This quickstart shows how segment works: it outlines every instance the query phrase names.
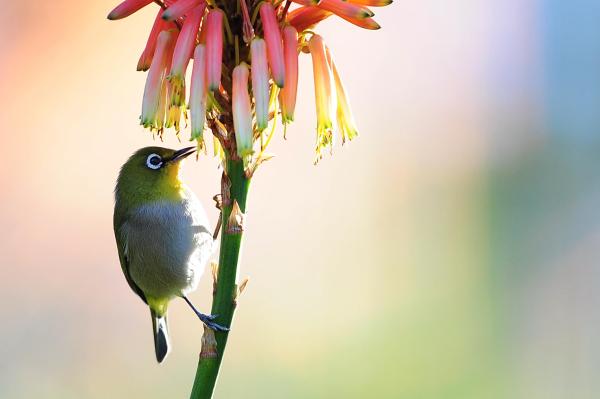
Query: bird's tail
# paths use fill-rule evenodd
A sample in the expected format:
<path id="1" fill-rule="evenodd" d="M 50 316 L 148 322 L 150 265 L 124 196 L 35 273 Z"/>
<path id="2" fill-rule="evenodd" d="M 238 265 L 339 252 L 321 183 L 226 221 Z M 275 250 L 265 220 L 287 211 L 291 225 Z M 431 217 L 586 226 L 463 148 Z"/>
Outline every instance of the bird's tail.
<path id="1" fill-rule="evenodd" d="M 153 328 L 155 351 L 157 361 L 161 363 L 167 355 L 170 349 L 170 344 L 168 332 L 167 320 L 166 313 L 162 316 L 158 315 L 155 311 L 151 309 L 151 313 Z"/>

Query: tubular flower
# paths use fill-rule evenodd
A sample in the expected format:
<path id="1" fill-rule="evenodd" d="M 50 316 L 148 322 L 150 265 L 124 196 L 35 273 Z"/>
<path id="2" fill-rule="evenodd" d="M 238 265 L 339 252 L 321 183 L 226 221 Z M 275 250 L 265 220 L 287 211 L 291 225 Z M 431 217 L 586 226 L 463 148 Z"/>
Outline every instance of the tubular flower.
<path id="1" fill-rule="evenodd" d="M 312 58 L 314 81 L 316 109 L 317 115 L 317 141 L 316 148 L 317 160 L 322 158 L 322 149 L 333 144 L 333 137 L 332 133 L 333 125 L 332 119 L 335 100 L 335 95 L 332 89 L 332 83 L 331 74 L 322 37 L 316 34 L 309 40 L 308 45 Z"/>
<path id="2" fill-rule="evenodd" d="M 376 30 L 380 29 L 380 25 L 372 18 L 368 17 L 369 18 L 354 18 L 346 16 L 339 16 L 342 18 L 355 25 L 365 29 L 372 30 Z"/>
<path id="3" fill-rule="evenodd" d="M 269 65 L 275 82 L 280 88 L 284 87 L 285 79 L 285 69 L 283 55 L 283 48 L 282 39 L 275 11 L 272 4 L 267 2 L 263 2 L 260 7 L 260 14 L 265 38 L 267 46 L 267 52 Z"/>
<path id="4" fill-rule="evenodd" d="M 178 0 L 167 8 L 164 12 L 163 19 L 167 21 L 173 21 L 184 16 L 191 10 L 197 6 L 198 6 L 205 2 L 202 0 Z"/>
<path id="5" fill-rule="evenodd" d="M 191 138 L 197 140 L 200 145 L 203 141 L 203 134 L 206 116 L 207 93 L 206 76 L 206 50 L 204 44 L 199 44 L 194 51 L 194 61 L 191 80 L 190 100 Z"/>
<path id="6" fill-rule="evenodd" d="M 185 75 L 188 64 L 193 52 L 196 39 L 205 8 L 205 3 L 197 6 L 188 13 L 183 25 L 175 46 L 169 78 L 173 91 L 171 98 L 171 105 L 176 106 L 180 106 L 184 105 L 185 99 Z"/>
<path id="7" fill-rule="evenodd" d="M 132 14 L 143 8 L 153 2 L 153 0 L 125 0 L 110 12 L 107 17 L 110 20 L 116 20 L 121 19 L 127 17 Z"/>
<path id="8" fill-rule="evenodd" d="M 372 17 L 374 14 L 367 8 L 342 0 L 322 0 L 318 3 L 317 7 L 331 12 L 339 16 L 344 17 L 344 16 L 352 18 L 363 18 Z"/>
<path id="9" fill-rule="evenodd" d="M 251 68 L 252 90 L 255 101 L 255 106 L 256 124 L 259 131 L 265 130 L 268 124 L 269 104 L 269 74 L 267 62 L 267 52 L 265 40 L 258 38 L 254 38 L 251 43 Z"/>
<path id="10" fill-rule="evenodd" d="M 337 106 L 336 115 L 338 128 L 342 137 L 342 143 L 345 143 L 346 139 L 351 140 L 355 138 L 358 134 L 358 131 L 355 124 L 350 104 L 343 85 L 335 64 L 328 48 L 326 49 L 327 60 L 333 74 L 336 92 Z"/>
<path id="11" fill-rule="evenodd" d="M 342 143 L 358 135 L 347 93 L 339 75 L 338 66 L 334 63 L 322 37 L 315 32 L 320 22 L 331 17 L 344 20 L 356 26 L 370 30 L 380 29 L 369 8 L 389 5 L 393 0 L 269 0 L 237 0 L 230 4 L 220 0 L 120 0 L 120 4 L 109 13 L 108 19 L 120 19 L 130 15 L 151 3 L 160 6 L 137 66 L 137 70 L 148 71 L 144 92 L 140 122 L 145 127 L 162 135 L 164 127 L 173 127 L 179 133 L 182 116 L 186 123 L 188 106 L 190 111 L 191 138 L 198 141 L 199 148 L 203 147 L 207 125 L 216 144 L 215 148 L 222 158 L 239 155 L 243 160 L 250 176 L 261 161 L 268 158 L 264 152 L 274 135 L 280 113 L 284 136 L 289 125 L 295 118 L 300 53 L 311 53 L 317 122 L 316 160 L 321 159 L 324 149 L 334 144 L 333 130 L 339 130 Z M 260 137 L 260 152 L 253 152 L 253 141 Z M 187 71 L 191 58 L 194 58 L 190 83 Z"/>
<path id="12" fill-rule="evenodd" d="M 233 82 L 232 87 L 232 106 L 234 130 L 236 142 L 237 153 L 241 158 L 245 158 L 253 153 L 252 144 L 253 135 L 252 126 L 252 118 L 250 98 L 248 92 L 248 74 L 249 76 L 248 66 L 243 62 L 234 68 L 232 78 Z"/>
<path id="13" fill-rule="evenodd" d="M 283 30 L 284 53 L 285 67 L 286 85 L 280 92 L 279 97 L 283 124 L 293 121 L 297 94 L 298 74 L 298 33 L 295 27 L 287 25 Z"/>
<path id="14" fill-rule="evenodd" d="M 381 7 L 389 5 L 394 1 L 392 0 L 348 0 L 348 2 L 355 4 L 366 6 L 379 7 Z"/>
<path id="15" fill-rule="evenodd" d="M 149 69 L 156 47 L 157 39 L 160 32 L 164 30 L 175 29 L 176 25 L 172 23 L 167 22 L 162 19 L 163 9 L 160 9 L 156 17 L 148 38 L 146 46 L 140 57 L 137 67 L 137 71 L 145 71 Z"/>
<path id="16" fill-rule="evenodd" d="M 295 27 L 297 31 L 301 32 L 312 27 L 318 23 L 332 15 L 332 13 L 328 11 L 322 9 L 318 7 L 300 7 L 288 13 L 287 19 L 288 23 Z"/>
<path id="17" fill-rule="evenodd" d="M 207 27 L 206 40 L 206 53 L 208 90 L 212 91 L 216 90 L 219 88 L 221 80 L 222 56 L 223 50 L 223 21 L 224 13 L 219 9 L 211 9 L 206 18 Z"/>
<path id="18" fill-rule="evenodd" d="M 148 74 L 144 91 L 141 119 L 141 123 L 144 127 L 158 130 L 162 129 L 163 124 L 161 119 L 159 122 L 159 105 L 164 88 L 167 69 L 172 51 L 175 33 L 171 31 L 163 31 L 158 35 L 156 50 Z"/>

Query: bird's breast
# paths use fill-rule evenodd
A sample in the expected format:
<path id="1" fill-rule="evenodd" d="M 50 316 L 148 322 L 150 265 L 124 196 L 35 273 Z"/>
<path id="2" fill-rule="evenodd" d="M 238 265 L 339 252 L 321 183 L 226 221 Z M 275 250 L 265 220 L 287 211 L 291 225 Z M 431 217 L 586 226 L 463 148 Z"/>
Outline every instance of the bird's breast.
<path id="1" fill-rule="evenodd" d="M 195 288 L 212 250 L 212 237 L 208 221 L 201 205 L 195 198 L 185 198 L 180 201 L 155 202 L 141 206 L 132 211 L 123 227 L 122 235 L 126 242 L 131 277 L 147 296 L 159 298 L 184 294 Z"/>

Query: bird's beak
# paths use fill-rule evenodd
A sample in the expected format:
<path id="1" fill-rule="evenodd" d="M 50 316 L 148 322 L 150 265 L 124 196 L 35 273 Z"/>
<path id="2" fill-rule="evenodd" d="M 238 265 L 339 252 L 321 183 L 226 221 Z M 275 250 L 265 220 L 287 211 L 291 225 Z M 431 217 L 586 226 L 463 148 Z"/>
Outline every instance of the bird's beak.
<path id="1" fill-rule="evenodd" d="M 191 146 L 193 147 L 187 147 L 179 150 L 174 153 L 172 157 L 167 161 L 169 162 L 176 162 L 182 160 L 196 151 L 196 146 Z"/>

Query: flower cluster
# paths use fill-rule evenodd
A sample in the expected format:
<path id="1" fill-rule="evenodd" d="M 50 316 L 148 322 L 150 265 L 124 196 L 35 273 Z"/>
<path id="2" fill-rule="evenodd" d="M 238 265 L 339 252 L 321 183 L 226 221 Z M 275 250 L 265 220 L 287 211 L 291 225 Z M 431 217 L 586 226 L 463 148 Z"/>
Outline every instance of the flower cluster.
<path id="1" fill-rule="evenodd" d="M 109 13 L 108 18 L 114 20 L 124 18 L 154 2 L 160 6 L 146 44 L 137 66 L 137 70 L 148 71 L 140 119 L 143 126 L 161 134 L 164 128 L 172 127 L 179 133 L 182 118 L 187 121 L 188 109 L 190 114 L 191 136 L 202 147 L 206 125 L 214 136 L 215 154 L 234 153 L 248 163 L 253 159 L 258 163 L 273 134 L 278 113 L 285 126 L 294 120 L 298 79 L 298 58 L 300 53 L 310 53 L 312 58 L 317 120 L 316 160 L 321 159 L 323 149 L 332 146 L 334 140 L 333 131 L 338 129 L 343 143 L 358 135 L 347 95 L 332 56 L 322 37 L 312 30 L 318 23 L 334 15 L 364 29 L 379 29 L 368 6 L 384 6 L 390 4 L 392 0 L 239 0 L 231 2 L 220 0 L 125 0 Z M 188 66 L 193 59 L 188 95 L 186 77 Z M 260 142 L 260 152 L 256 154 L 254 147 Z M 270 133 L 264 134 L 271 123 Z"/>

